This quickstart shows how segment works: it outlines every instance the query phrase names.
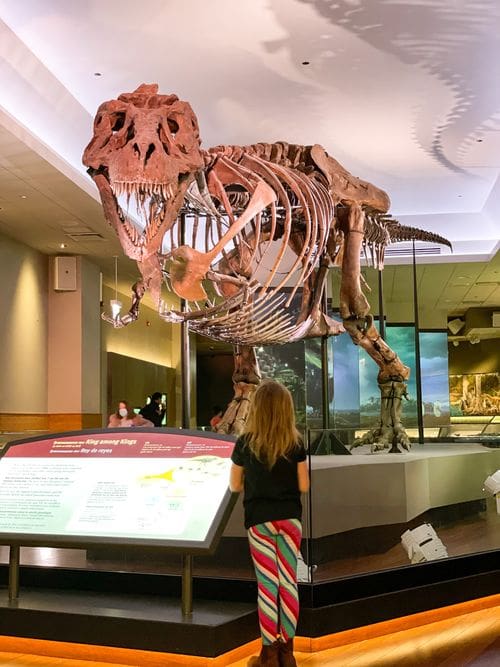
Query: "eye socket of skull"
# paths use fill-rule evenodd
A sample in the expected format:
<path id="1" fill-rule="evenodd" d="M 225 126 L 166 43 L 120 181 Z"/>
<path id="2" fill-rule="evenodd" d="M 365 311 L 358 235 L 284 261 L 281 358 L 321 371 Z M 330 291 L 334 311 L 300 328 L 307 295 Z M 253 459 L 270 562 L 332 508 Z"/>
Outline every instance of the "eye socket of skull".
<path id="1" fill-rule="evenodd" d="M 116 112 L 111 115 L 111 128 L 113 132 L 117 132 L 121 130 L 124 125 L 126 116 L 125 112 Z"/>
<path id="2" fill-rule="evenodd" d="M 170 131 L 172 137 L 175 139 L 176 134 L 179 132 L 179 125 L 176 120 L 172 118 L 168 118 L 167 121 L 168 127 Z"/>

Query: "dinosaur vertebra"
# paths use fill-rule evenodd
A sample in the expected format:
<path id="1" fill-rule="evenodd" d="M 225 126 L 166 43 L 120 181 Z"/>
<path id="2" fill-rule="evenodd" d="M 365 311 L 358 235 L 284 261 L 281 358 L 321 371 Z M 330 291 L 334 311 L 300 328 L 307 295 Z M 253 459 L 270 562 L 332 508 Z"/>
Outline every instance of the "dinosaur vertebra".
<path id="1" fill-rule="evenodd" d="M 190 106 L 173 95 L 159 95 L 157 85 L 141 85 L 136 91 L 100 105 L 94 124 L 94 136 L 82 158 L 99 190 L 106 218 L 113 227 L 127 256 L 136 260 L 143 279 L 134 286 L 134 299 L 127 315 L 113 319 L 114 326 L 123 326 L 137 318 L 143 291 L 149 290 L 163 319 L 175 322 L 188 321 L 191 329 L 209 337 L 238 345 L 234 378 L 237 400 L 230 406 L 219 428 L 238 430 L 246 413 L 245 401 L 260 380 L 257 361 L 250 346 L 287 342 L 317 335 L 335 335 L 345 331 L 370 354 L 380 368 L 378 378 L 383 397 L 381 427 L 372 435 L 375 443 L 385 447 L 393 438 L 407 449 L 408 440 L 390 400 L 399 400 L 410 371 L 381 339 L 369 315 L 369 307 L 361 289 L 360 255 L 363 250 L 377 268 L 383 269 L 384 249 L 391 241 L 418 239 L 450 244 L 440 236 L 400 225 L 387 214 L 391 202 L 386 192 L 350 174 L 320 146 L 299 146 L 282 142 L 245 146 L 218 146 L 205 151 L 200 146 L 198 123 Z M 342 324 L 321 311 L 328 269 L 336 264 L 341 266 L 340 312 Z M 163 282 L 188 304 L 183 311 L 166 310 L 160 296 Z M 301 304 L 298 310 L 293 297 L 301 287 Z"/>

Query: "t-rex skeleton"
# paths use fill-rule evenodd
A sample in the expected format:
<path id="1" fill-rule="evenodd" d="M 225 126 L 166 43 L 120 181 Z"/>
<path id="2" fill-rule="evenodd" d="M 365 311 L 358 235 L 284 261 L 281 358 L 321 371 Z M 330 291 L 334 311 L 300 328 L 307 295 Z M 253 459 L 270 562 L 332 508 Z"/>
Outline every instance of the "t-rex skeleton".
<path id="1" fill-rule="evenodd" d="M 369 315 L 369 307 L 361 288 L 360 255 L 364 249 L 378 269 L 382 269 L 386 244 L 415 238 L 449 244 L 440 236 L 400 225 L 387 214 L 391 202 L 386 192 L 352 175 L 320 146 L 299 146 L 282 142 L 245 146 L 218 146 L 207 151 L 201 149 L 197 120 L 189 104 L 172 95 L 158 95 L 158 85 L 142 85 L 134 91 L 100 105 L 94 123 L 94 135 L 82 158 L 100 193 L 105 216 L 116 232 L 126 255 L 137 261 L 142 279 L 133 286 L 133 302 L 126 316 L 104 317 L 119 328 L 138 318 L 140 300 L 148 289 L 163 319 L 176 322 L 188 321 L 190 329 L 206 336 L 235 344 L 235 397 L 218 428 L 239 432 L 247 414 L 249 398 L 260 378 L 253 346 L 288 342 L 307 337 L 348 332 L 355 344 L 362 346 L 379 366 L 378 380 L 382 395 L 381 425 L 365 438 L 377 449 L 396 444 L 408 449 L 409 441 L 399 419 L 409 370 L 380 337 Z M 330 319 L 322 307 L 328 269 L 335 264 L 341 266 L 340 311 L 343 323 Z M 184 311 L 167 310 L 160 296 L 163 282 L 185 302 Z M 300 309 L 294 308 L 294 295 L 302 287 Z"/>

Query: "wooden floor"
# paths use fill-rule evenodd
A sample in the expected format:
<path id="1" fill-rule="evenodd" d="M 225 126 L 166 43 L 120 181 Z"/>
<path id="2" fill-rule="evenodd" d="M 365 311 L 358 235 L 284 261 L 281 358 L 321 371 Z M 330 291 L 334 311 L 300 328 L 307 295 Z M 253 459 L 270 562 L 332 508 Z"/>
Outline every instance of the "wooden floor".
<path id="1" fill-rule="evenodd" d="M 314 652 L 296 652 L 299 667 L 397 667 L 464 667 L 468 665 L 475 667 L 500 667 L 500 606 L 494 606 L 428 623 L 373 637 L 373 626 L 356 630 L 356 641 L 345 642 L 345 638 L 353 635 L 335 635 L 314 640 L 300 638 L 296 641 L 303 649 L 307 642 L 314 642 L 319 649 Z M 222 667 L 244 667 L 248 660 L 249 652 L 243 653 L 244 657 L 236 662 L 228 660 L 229 656 L 212 659 L 192 658 L 180 656 L 176 657 L 157 654 L 156 658 L 149 652 L 143 652 L 144 658 L 138 657 L 141 652 L 122 652 L 122 662 L 118 662 L 119 654 L 108 655 L 106 663 L 98 660 L 99 647 L 94 647 L 96 659 L 75 659 L 52 657 L 16 652 L 0 652 L 0 665 L 22 667 L 91 667 L 122 667 L 177 666 L 182 665 Z M 414 624 L 414 616 L 390 622 L 395 627 Z M 321 649 L 321 644 L 335 647 Z M 341 645 L 334 645 L 344 641 Z"/>

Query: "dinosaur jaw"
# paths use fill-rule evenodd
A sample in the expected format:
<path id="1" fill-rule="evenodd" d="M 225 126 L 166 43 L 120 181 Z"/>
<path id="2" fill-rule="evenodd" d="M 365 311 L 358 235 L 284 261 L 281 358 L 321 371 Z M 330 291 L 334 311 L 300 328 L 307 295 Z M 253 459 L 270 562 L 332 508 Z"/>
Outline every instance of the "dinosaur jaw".
<path id="1" fill-rule="evenodd" d="M 106 219 L 113 228 L 126 255 L 135 261 L 142 262 L 148 257 L 161 251 L 162 242 L 165 234 L 175 223 L 187 189 L 194 177 L 190 174 L 181 174 L 175 183 L 168 183 L 129 181 L 109 181 L 107 175 L 101 171 L 91 174 L 100 194 Z"/>

